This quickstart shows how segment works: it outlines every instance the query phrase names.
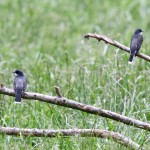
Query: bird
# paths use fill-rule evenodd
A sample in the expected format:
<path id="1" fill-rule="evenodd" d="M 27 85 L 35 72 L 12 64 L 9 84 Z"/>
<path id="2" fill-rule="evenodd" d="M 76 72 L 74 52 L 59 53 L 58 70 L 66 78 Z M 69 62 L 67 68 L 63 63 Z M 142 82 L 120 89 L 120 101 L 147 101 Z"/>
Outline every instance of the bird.
<path id="1" fill-rule="evenodd" d="M 26 77 L 25 77 L 23 72 L 19 70 L 16 70 L 12 73 L 15 73 L 15 77 L 13 87 L 14 85 L 15 97 L 15 102 L 17 103 L 21 103 L 21 97 L 22 95 L 25 91 L 27 86 L 27 82 Z"/>
<path id="2" fill-rule="evenodd" d="M 141 29 L 136 29 L 131 39 L 130 48 L 130 55 L 129 62 L 127 63 L 132 64 L 134 55 L 138 54 L 140 49 L 143 42 L 143 35 L 142 34 L 143 30 Z"/>

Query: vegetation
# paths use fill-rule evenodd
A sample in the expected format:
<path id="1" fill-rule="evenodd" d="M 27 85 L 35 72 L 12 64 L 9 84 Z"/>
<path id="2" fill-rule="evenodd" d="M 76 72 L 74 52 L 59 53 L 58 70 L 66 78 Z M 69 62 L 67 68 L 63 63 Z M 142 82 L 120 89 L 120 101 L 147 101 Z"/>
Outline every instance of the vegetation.
<path id="1" fill-rule="evenodd" d="M 128 0 L 124 1 L 102 1 L 96 0 L 92 1 L 88 0 L 78 0 L 74 1 L 64 0 L 45 0 L 41 1 L 33 0 L 32 1 L 26 0 L 0 0 L 0 83 L 3 83 L 6 87 L 13 88 L 13 81 L 14 77 L 12 73 L 15 69 L 19 69 L 23 71 L 28 79 L 28 84 L 27 91 L 35 92 L 52 95 L 56 95 L 54 90 L 54 86 L 59 86 L 64 96 L 78 101 L 87 104 L 109 110 L 134 118 L 147 122 L 150 120 L 150 85 L 150 63 L 136 57 L 134 66 L 128 65 L 129 54 L 102 42 L 97 42 L 91 39 L 86 41 L 83 37 L 87 32 L 94 32 L 105 35 L 129 47 L 131 37 L 135 29 L 141 27 L 144 31 L 144 41 L 141 49 L 142 53 L 149 55 L 150 27 L 148 16 L 150 12 L 150 2 L 142 0 L 140 1 L 132 1 Z M 37 101 L 27 100 L 23 100 L 21 105 L 13 104 L 14 98 L 8 96 L 0 95 L 1 122 L 1 126 L 25 128 L 54 129 L 92 128 L 106 129 L 112 131 L 118 132 L 144 147 L 146 149 L 150 147 L 148 136 L 149 132 L 119 123 L 112 120 L 88 114 L 78 111 Z M 125 147 L 116 143 L 112 140 L 101 139 L 97 138 L 68 137 L 46 138 L 24 137 L 23 136 L 17 137 L 4 135 L 0 135 L 0 149 L 34 149 L 38 150 L 43 149 L 77 150 L 82 149 L 91 150 L 100 149 L 111 150 L 118 149 L 125 150 Z"/>

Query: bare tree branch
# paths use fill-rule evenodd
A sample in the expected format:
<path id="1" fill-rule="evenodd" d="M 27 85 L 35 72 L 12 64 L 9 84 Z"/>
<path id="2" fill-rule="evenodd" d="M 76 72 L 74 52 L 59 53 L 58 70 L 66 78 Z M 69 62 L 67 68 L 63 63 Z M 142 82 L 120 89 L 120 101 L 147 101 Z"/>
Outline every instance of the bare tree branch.
<path id="1" fill-rule="evenodd" d="M 54 96 L 45 95 L 37 93 L 25 92 L 23 96 L 22 97 L 26 99 L 30 99 L 37 100 L 44 102 L 45 102 L 57 105 L 67 107 L 78 110 L 88 113 L 101 116 L 102 117 L 110 118 L 111 119 L 116 121 L 121 122 L 127 125 L 133 126 L 139 128 L 149 131 L 150 131 L 150 124 L 142 121 L 131 118 L 118 114 L 117 113 L 106 110 L 92 106 L 80 103 L 76 101 L 70 100 L 64 97 L 61 98 Z M 9 89 L 3 86 L 1 87 L 0 88 L 0 93 L 3 94 L 11 96 L 14 96 L 14 90 Z"/>
<path id="2" fill-rule="evenodd" d="M 113 132 L 105 130 L 95 129 L 72 129 L 58 130 L 54 130 L 36 129 L 22 129 L 18 128 L 4 127 L 0 127 L 0 133 L 5 133 L 3 134 L 19 136 L 21 135 L 26 136 L 47 137 L 51 137 L 50 138 L 61 136 L 75 136 L 77 135 L 83 137 L 90 137 L 105 138 L 112 139 L 117 142 L 121 144 L 134 150 L 134 149 L 138 149 L 140 146 L 136 143 L 134 142 L 130 139 L 118 133 Z"/>
<path id="3" fill-rule="evenodd" d="M 99 41 L 101 41 L 101 40 L 105 42 L 106 44 L 110 44 L 120 49 L 129 53 L 130 53 L 130 48 L 123 45 L 118 42 L 111 39 L 103 35 L 99 35 L 95 33 L 96 34 L 90 33 L 87 34 L 83 37 L 88 39 L 91 38 L 95 38 Z M 135 55 L 139 57 L 141 57 L 139 58 L 145 59 L 145 60 L 150 62 L 150 56 L 140 53 Z"/>

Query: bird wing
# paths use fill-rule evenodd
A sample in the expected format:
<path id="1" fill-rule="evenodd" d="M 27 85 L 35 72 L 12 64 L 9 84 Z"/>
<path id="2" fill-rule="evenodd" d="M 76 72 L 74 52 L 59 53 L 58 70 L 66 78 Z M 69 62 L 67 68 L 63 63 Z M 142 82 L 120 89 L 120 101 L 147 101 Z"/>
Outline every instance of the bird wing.
<path id="1" fill-rule="evenodd" d="M 22 78 L 21 78 L 17 76 L 16 75 L 14 82 L 14 90 L 17 91 L 18 89 L 23 90 L 23 83 Z"/>
<path id="2" fill-rule="evenodd" d="M 25 76 L 24 75 L 23 82 L 23 90 L 24 92 L 27 86 L 27 80 Z"/>
<path id="3" fill-rule="evenodd" d="M 138 52 L 140 48 L 142 43 L 143 43 L 143 37 L 142 36 L 138 36 L 136 37 L 132 37 L 131 42 L 130 49 L 131 49 L 130 53 L 133 55 L 137 53 L 137 50 Z"/>

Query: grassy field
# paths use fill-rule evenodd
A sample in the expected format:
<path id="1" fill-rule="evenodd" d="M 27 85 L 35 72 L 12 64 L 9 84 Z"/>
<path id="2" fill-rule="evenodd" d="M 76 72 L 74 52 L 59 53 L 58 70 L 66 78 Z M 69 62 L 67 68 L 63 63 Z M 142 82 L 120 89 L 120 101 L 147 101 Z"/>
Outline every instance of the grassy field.
<path id="1" fill-rule="evenodd" d="M 83 35 L 89 32 L 103 34 L 129 47 L 131 36 L 136 28 L 142 28 L 144 31 L 144 42 L 140 51 L 150 56 L 150 49 L 149 45 L 150 41 L 150 22 L 149 18 L 150 12 L 150 2 L 145 0 L 137 1 L 132 1 L 128 0 L 124 1 L 116 0 L 117 1 L 82 0 L 71 1 L 69 0 L 45 0 L 41 1 L 33 0 L 0 0 L 0 83 L 2 83 L 7 87 L 12 88 L 14 76 L 12 73 L 16 68 L 22 70 L 28 78 L 28 84 L 27 91 L 55 95 L 54 86 L 59 86 L 64 96 L 71 99 L 87 104 L 109 110 L 134 118 L 147 122 L 149 122 L 150 118 L 150 63 L 136 57 L 134 66 L 128 65 L 129 54 L 122 51 L 114 47 L 101 42 L 100 43 L 95 40 L 85 40 Z M 0 95 L 1 111 L 1 126 L 25 128 L 53 129 L 94 128 L 105 129 L 121 133 L 147 149 L 150 147 L 149 139 L 149 132 L 125 125 L 112 120 L 88 114 L 75 110 L 31 100 L 23 100 L 21 105 L 14 104 L 14 98 L 8 96 Z M 0 149 L 8 150 L 27 149 L 46 150 L 50 149 L 57 150 L 94 150 L 98 149 L 103 150 L 125 150 L 126 148 L 110 140 L 95 138 L 70 137 L 64 138 L 59 137 L 51 139 L 49 138 L 19 137 L 0 135 Z"/>

